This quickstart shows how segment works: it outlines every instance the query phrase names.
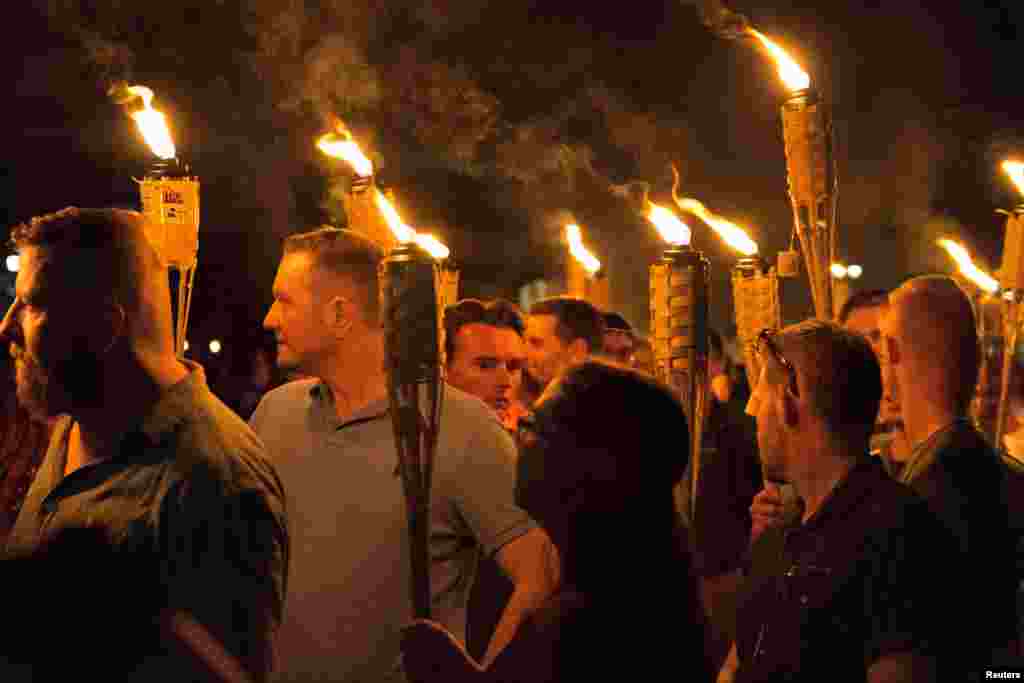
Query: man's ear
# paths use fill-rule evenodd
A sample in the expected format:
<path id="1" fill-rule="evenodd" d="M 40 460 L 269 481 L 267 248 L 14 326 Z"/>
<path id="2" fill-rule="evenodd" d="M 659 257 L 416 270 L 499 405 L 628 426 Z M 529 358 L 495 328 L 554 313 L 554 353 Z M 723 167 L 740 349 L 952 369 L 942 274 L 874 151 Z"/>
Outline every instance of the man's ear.
<path id="1" fill-rule="evenodd" d="M 586 340 L 582 338 L 577 338 L 570 343 L 568 347 L 570 357 L 573 362 L 579 362 L 585 360 L 590 353 L 590 347 Z"/>
<path id="2" fill-rule="evenodd" d="M 333 334 L 337 337 L 344 335 L 351 327 L 356 313 L 352 302 L 344 297 L 340 296 L 335 296 L 327 303 L 326 318 L 325 322 Z"/>

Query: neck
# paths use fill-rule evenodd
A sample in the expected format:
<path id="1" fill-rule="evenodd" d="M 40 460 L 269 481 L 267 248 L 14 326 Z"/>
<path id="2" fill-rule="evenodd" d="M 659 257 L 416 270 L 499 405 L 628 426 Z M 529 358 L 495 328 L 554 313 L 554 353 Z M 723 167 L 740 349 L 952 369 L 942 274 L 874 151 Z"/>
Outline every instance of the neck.
<path id="1" fill-rule="evenodd" d="M 355 340 L 327 362 L 321 372 L 316 373 L 329 387 L 333 396 L 336 413 L 339 419 L 344 419 L 368 405 L 385 397 L 387 393 L 383 336 L 376 333 L 368 333 Z"/>
<path id="2" fill-rule="evenodd" d="M 852 448 L 823 443 L 804 451 L 800 461 L 810 466 L 798 469 L 790 474 L 790 480 L 804 504 L 803 522 L 805 522 L 819 509 L 829 495 L 853 467 L 859 454 L 867 453 L 866 445 L 857 452 Z"/>
<path id="3" fill-rule="evenodd" d="M 962 417 L 949 401 L 934 398 L 928 398 L 929 392 L 922 391 L 915 394 L 911 393 L 902 403 L 903 417 L 905 431 L 911 447 L 917 447 L 937 431 L 945 427 L 958 418 Z"/>
<path id="4" fill-rule="evenodd" d="M 170 354 L 155 354 L 148 357 L 143 354 L 131 358 L 121 367 L 111 367 L 105 374 L 99 395 L 89 400 L 86 406 L 72 411 L 74 424 L 71 436 L 79 462 L 69 464 L 69 468 L 85 465 L 110 456 L 125 433 L 138 425 L 160 398 L 161 394 L 188 375 L 188 370 Z"/>

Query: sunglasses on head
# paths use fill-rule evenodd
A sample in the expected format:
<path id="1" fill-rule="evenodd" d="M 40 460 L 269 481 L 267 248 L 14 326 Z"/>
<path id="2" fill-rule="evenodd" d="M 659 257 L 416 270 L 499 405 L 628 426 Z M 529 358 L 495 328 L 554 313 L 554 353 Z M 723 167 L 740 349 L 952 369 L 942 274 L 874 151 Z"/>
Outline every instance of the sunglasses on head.
<path id="1" fill-rule="evenodd" d="M 774 340 L 774 333 L 771 329 L 765 328 L 757 335 L 756 351 L 759 356 L 763 355 L 762 348 L 766 347 L 779 365 L 786 371 L 790 390 L 794 397 L 799 397 L 799 392 L 795 367 L 784 355 Z"/>

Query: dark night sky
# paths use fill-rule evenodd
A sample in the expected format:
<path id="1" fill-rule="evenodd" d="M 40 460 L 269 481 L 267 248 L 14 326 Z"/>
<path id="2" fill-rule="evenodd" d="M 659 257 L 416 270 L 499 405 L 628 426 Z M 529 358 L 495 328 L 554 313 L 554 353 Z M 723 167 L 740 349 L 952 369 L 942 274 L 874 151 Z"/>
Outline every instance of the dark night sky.
<path id="1" fill-rule="evenodd" d="M 768 60 L 750 45 L 717 38 L 701 24 L 694 3 L 638 0 L 627 3 L 434 0 L 392 3 L 308 1 L 299 13 L 282 0 L 204 0 L 155 9 L 144 3 L 82 2 L 90 11 L 66 9 L 75 3 L 38 1 L 8 7 L 9 34 L 0 63 L 8 88 L 0 215 L 6 225 L 71 204 L 138 206 L 134 182 L 150 159 L 124 112 L 104 96 L 109 79 L 123 77 L 151 86 L 174 125 L 177 145 L 203 179 L 203 225 L 192 339 L 225 338 L 237 348 L 255 337 L 267 304 L 281 236 L 318 224 L 338 208 L 325 200 L 329 186 L 344 178 L 311 147 L 331 112 L 346 117 L 379 163 L 382 181 L 394 188 L 407 222 L 441 235 L 464 265 L 465 295 L 513 295 L 525 280 L 560 269 L 559 217 L 571 210 L 611 272 L 614 304 L 645 328 L 646 266 L 659 252 L 654 233 L 607 185 L 634 180 L 650 182 L 655 199 L 668 197 L 670 160 L 681 166 L 684 192 L 748 228 L 768 257 L 787 245 L 791 221 L 777 108 L 784 93 Z M 833 103 L 841 178 L 841 249 L 848 260 L 865 265 L 865 286 L 893 286 L 906 273 L 950 268 L 932 241 L 942 231 L 954 231 L 989 265 L 998 263 L 1003 221 L 993 211 L 1019 201 L 995 166 L 1007 153 L 1024 152 L 1024 101 L 1018 94 L 1024 8 L 1016 0 L 952 3 L 935 1 L 736 2 L 731 6 L 792 49 Z M 734 259 L 705 226 L 693 224 L 696 244 L 713 260 L 716 325 L 729 328 L 728 268 Z M 786 318 L 802 317 L 807 303 L 798 295 L 787 301 Z"/>

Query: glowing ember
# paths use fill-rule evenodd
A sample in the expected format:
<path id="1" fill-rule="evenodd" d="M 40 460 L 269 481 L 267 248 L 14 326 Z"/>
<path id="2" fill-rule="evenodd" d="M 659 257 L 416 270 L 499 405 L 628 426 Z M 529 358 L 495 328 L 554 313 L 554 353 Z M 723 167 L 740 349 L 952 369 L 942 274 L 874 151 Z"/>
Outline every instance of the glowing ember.
<path id="1" fill-rule="evenodd" d="M 373 175 L 373 164 L 364 154 L 344 124 L 339 122 L 336 127 L 336 132 L 328 133 L 320 137 L 317 141 L 317 147 L 328 156 L 341 159 L 350 164 L 357 175 L 361 177 L 369 177 Z"/>
<path id="2" fill-rule="evenodd" d="M 938 244 L 944 248 L 955 261 L 961 274 L 984 291 L 993 294 L 999 290 L 999 284 L 996 280 L 976 266 L 971 259 L 967 250 L 957 242 L 947 239 L 939 239 Z"/>
<path id="3" fill-rule="evenodd" d="M 1020 193 L 1024 195 L 1024 162 L 1007 160 L 1002 163 L 1002 168 L 1010 177 Z"/>
<path id="4" fill-rule="evenodd" d="M 711 227 L 725 241 L 728 246 L 746 256 L 752 256 L 758 252 L 758 246 L 746 233 L 743 229 L 733 223 L 718 216 L 711 212 L 698 200 L 687 198 L 677 200 L 679 208 L 696 216 Z"/>
<path id="5" fill-rule="evenodd" d="M 748 27 L 747 32 L 758 40 L 769 52 L 776 62 L 779 75 L 787 88 L 794 92 L 810 88 L 810 77 L 784 50 L 757 30 Z"/>
<path id="6" fill-rule="evenodd" d="M 176 155 L 176 150 L 172 140 L 165 116 L 160 112 L 152 107 L 153 91 L 146 86 L 130 86 L 126 90 L 143 101 L 143 109 L 130 113 L 148 145 L 157 157 L 166 160 L 173 159 Z"/>
<path id="7" fill-rule="evenodd" d="M 655 226 L 663 240 L 673 245 L 688 245 L 691 240 L 691 229 L 671 211 L 652 202 L 648 202 L 649 206 L 647 217 Z"/>
<path id="8" fill-rule="evenodd" d="M 570 224 L 566 226 L 566 238 L 569 244 L 570 253 L 583 267 L 592 276 L 601 269 L 601 263 L 584 245 L 582 241 L 581 228 L 575 224 Z"/>

